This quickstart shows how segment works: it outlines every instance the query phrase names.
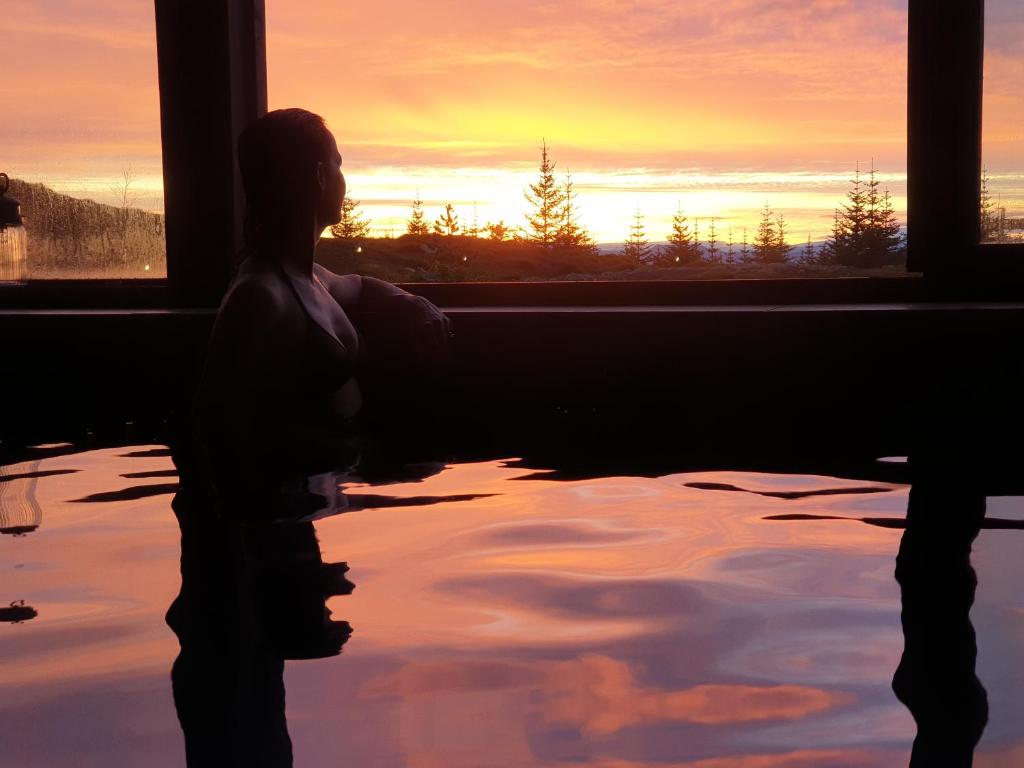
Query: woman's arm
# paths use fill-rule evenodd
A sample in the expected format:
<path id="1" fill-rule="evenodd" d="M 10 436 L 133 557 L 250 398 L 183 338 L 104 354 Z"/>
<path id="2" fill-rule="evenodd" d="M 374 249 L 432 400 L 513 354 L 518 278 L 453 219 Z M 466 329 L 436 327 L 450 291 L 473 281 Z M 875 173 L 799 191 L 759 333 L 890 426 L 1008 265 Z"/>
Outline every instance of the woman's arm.
<path id="1" fill-rule="evenodd" d="M 392 284 L 375 278 L 352 274 L 346 275 L 337 275 L 321 265 L 314 263 L 314 273 L 345 312 L 353 319 L 364 312 L 373 312 L 386 310 L 390 299 L 397 297 L 408 297 L 413 295 Z"/>
<path id="2" fill-rule="evenodd" d="M 315 263 L 314 272 L 352 321 L 363 334 L 370 337 L 388 336 L 406 339 L 413 347 L 411 356 L 421 362 L 435 361 L 447 346 L 452 335 L 451 321 L 434 305 L 425 298 L 412 294 L 390 283 L 376 278 L 356 275 L 338 275 Z"/>

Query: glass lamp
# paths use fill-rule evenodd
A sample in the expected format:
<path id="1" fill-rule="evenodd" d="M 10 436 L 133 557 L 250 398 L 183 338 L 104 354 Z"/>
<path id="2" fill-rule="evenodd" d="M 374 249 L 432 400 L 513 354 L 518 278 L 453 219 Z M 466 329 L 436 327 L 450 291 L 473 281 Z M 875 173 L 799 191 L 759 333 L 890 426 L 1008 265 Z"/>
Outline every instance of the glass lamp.
<path id="1" fill-rule="evenodd" d="M 11 181 L 6 173 L 0 173 L 0 281 L 23 281 L 27 279 L 27 237 L 18 201 L 6 196 Z"/>

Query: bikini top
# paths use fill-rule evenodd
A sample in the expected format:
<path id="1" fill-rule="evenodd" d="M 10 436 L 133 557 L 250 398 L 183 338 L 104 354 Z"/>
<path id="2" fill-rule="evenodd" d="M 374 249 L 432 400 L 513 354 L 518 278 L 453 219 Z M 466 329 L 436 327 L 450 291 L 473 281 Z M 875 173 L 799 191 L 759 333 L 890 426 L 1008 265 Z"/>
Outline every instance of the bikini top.
<path id="1" fill-rule="evenodd" d="M 349 350 L 335 332 L 329 313 L 320 305 L 314 292 L 320 290 L 311 282 L 288 274 L 281 265 L 274 262 L 274 268 L 279 278 L 285 283 L 306 320 L 305 331 L 294 377 L 294 394 L 301 399 L 293 404 L 297 407 L 318 407 L 322 398 L 330 397 L 354 375 L 354 350 Z M 240 269 L 247 268 L 244 262 Z"/>

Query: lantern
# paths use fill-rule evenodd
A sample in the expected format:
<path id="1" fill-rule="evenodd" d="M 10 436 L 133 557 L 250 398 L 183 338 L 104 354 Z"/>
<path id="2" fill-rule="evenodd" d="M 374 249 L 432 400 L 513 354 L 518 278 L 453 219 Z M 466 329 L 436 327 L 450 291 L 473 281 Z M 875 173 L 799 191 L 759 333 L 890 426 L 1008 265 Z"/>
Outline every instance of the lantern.
<path id="1" fill-rule="evenodd" d="M 0 281 L 24 281 L 27 277 L 27 237 L 20 211 L 20 205 L 17 200 L 7 197 L 6 193 L 10 185 L 9 176 L 5 173 L 0 173 Z"/>

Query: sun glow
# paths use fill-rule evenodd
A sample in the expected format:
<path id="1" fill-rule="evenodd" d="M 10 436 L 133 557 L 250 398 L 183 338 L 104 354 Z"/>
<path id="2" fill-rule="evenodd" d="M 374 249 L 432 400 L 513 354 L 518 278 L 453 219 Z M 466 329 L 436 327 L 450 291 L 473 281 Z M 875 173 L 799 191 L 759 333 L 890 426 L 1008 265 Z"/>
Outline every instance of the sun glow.
<path id="1" fill-rule="evenodd" d="M 648 238 L 653 242 L 665 239 L 671 230 L 671 219 L 680 207 L 705 235 L 713 217 L 720 241 L 727 244 L 730 227 L 735 244 L 740 245 L 744 228 L 752 240 L 765 202 L 785 216 L 792 243 L 798 243 L 808 238 L 825 239 L 831 227 L 834 209 L 842 203 L 851 173 L 667 173 L 644 169 L 571 172 L 575 188 L 580 220 L 599 242 L 616 243 L 626 239 L 635 210 L 641 209 Z M 502 221 L 513 227 L 522 225 L 529 208 L 523 190 L 536 179 L 536 169 L 522 162 L 516 171 L 487 168 L 389 168 L 346 171 L 350 195 L 359 201 L 377 236 L 397 236 L 404 233 L 412 201 L 418 193 L 431 222 L 448 202 L 454 204 L 461 226 Z M 880 181 L 892 190 L 898 215 L 905 215 L 905 174 L 879 174 Z"/>

